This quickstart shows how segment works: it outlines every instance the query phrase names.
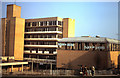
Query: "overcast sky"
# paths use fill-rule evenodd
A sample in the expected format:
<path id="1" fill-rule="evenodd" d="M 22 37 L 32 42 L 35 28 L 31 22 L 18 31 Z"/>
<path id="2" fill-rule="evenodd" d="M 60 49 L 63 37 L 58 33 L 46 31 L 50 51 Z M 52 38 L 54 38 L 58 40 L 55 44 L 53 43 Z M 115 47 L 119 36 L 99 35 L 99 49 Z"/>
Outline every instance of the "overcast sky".
<path id="1" fill-rule="evenodd" d="M 70 18 L 75 19 L 75 37 L 85 36 L 90 35 L 88 36 L 93 36 L 100 35 L 101 37 L 105 37 L 117 39 L 118 37 L 118 4 L 117 2 L 16 2 L 17 5 L 22 7 L 21 12 L 21 17 L 26 19 L 30 18 L 34 18 L 55 17 L 57 16 L 63 18 Z M 14 4 L 12 3 L 2 3 L 2 16 L 3 18 L 6 17 L 6 9 L 7 4 Z"/>

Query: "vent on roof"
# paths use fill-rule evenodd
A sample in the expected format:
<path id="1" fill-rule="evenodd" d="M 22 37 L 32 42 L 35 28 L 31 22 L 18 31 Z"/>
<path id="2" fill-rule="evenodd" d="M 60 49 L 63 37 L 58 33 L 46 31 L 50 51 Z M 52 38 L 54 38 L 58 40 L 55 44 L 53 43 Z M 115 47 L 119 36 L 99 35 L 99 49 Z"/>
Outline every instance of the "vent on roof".
<path id="1" fill-rule="evenodd" d="M 100 35 L 96 35 L 97 38 L 100 38 Z"/>
<path id="2" fill-rule="evenodd" d="M 83 37 L 92 37 L 90 36 L 80 36 Z"/>

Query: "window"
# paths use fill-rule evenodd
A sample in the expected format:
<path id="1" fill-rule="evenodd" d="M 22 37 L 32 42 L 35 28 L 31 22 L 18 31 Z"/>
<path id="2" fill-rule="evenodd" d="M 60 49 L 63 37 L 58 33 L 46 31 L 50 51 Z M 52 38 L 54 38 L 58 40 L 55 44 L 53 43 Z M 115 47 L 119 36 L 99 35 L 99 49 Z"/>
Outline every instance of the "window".
<path id="1" fill-rule="evenodd" d="M 31 50 L 29 48 L 25 47 L 24 50 Z"/>
<path id="2" fill-rule="evenodd" d="M 44 38 L 47 38 L 47 35 L 45 35 Z"/>
<path id="3" fill-rule="evenodd" d="M 33 21 L 32 26 L 36 26 L 36 22 L 34 22 Z"/>
<path id="4" fill-rule="evenodd" d="M 93 52 L 95 49 L 96 43 L 91 44 L 93 45 Z"/>
<path id="5" fill-rule="evenodd" d="M 26 40 L 24 44 L 27 45 L 29 45 L 31 43 L 27 41 Z"/>
<path id="6" fill-rule="evenodd" d="M 38 38 L 41 38 L 41 35 L 38 35 Z"/>
<path id="7" fill-rule="evenodd" d="M 25 38 L 30 38 L 30 35 L 25 35 Z"/>
<path id="8" fill-rule="evenodd" d="M 100 51 L 103 51 L 105 48 L 105 44 L 104 43 L 100 43 Z"/>
<path id="9" fill-rule="evenodd" d="M 58 49 L 63 49 L 64 51 L 67 47 L 66 43 L 58 43 Z"/>
<path id="10" fill-rule="evenodd" d="M 67 50 L 72 50 L 73 48 L 72 43 L 67 43 Z"/>
<path id="11" fill-rule="evenodd" d="M 28 22 L 28 26 L 30 26 L 30 22 Z"/>
<path id="12" fill-rule="evenodd" d="M 58 31 L 62 31 L 62 27 L 60 27 L 59 26 Z"/>
<path id="13" fill-rule="evenodd" d="M 58 21 L 58 25 L 62 25 L 62 22 L 60 21 Z"/>
<path id="14" fill-rule="evenodd" d="M 47 21 L 44 21 L 44 26 L 47 26 Z"/>
<path id="15" fill-rule="evenodd" d="M 56 21 L 53 21 L 53 25 L 56 25 Z"/>
<path id="16" fill-rule="evenodd" d="M 85 47 L 84 48 L 85 50 L 89 50 L 89 43 L 85 43 Z"/>
<path id="17" fill-rule="evenodd" d="M 48 31 L 56 31 L 56 28 L 54 27 L 50 28 L 48 28 Z"/>
<path id="18" fill-rule="evenodd" d="M 49 25 L 52 25 L 52 21 L 49 21 Z"/>
<path id="19" fill-rule="evenodd" d="M 43 26 L 43 22 L 40 22 L 40 26 Z"/>
<path id="20" fill-rule="evenodd" d="M 58 38 L 62 38 L 62 37 L 61 33 L 59 36 L 58 34 Z"/>
<path id="21" fill-rule="evenodd" d="M 33 34 L 34 38 L 38 38 L 38 35 L 34 35 Z"/>

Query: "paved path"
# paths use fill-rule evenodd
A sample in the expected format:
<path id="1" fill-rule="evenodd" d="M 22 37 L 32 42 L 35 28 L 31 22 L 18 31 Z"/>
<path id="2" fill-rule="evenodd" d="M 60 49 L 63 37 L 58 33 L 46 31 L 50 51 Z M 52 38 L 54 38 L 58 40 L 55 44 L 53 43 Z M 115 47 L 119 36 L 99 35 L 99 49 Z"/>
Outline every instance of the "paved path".
<path id="1" fill-rule="evenodd" d="M 90 76 L 75 76 L 77 75 L 68 76 L 62 75 L 64 76 L 48 76 L 34 75 L 4 75 L 1 77 L 13 77 L 11 78 L 15 77 L 13 78 L 20 77 L 30 77 L 35 78 L 33 77 L 46 78 L 120 78 L 120 76 L 116 75 L 95 75 L 94 77 Z"/>

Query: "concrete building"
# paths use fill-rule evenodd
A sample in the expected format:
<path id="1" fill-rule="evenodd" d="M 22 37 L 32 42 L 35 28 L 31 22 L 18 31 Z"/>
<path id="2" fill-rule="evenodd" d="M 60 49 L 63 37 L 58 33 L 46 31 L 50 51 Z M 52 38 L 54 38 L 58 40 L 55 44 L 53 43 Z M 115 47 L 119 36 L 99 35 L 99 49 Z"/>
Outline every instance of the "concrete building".
<path id="1" fill-rule="evenodd" d="M 70 18 L 65 18 L 55 17 L 45 18 L 29 19 L 25 19 L 21 18 L 21 7 L 13 4 L 7 6 L 7 18 L 2 18 L 2 42 L 2 55 L 5 56 L 14 56 L 14 60 L 24 60 L 28 61 L 31 66 L 32 64 L 33 70 L 34 68 L 38 69 L 38 67 L 46 69 L 53 68 L 52 66 L 54 66 L 55 69 L 56 67 L 56 58 L 58 45 L 57 44 L 59 39 L 67 37 L 74 37 L 75 31 L 75 20 Z M 38 66 L 41 65 L 43 66 Z M 72 33 L 71 31 L 72 29 Z"/>
<path id="2" fill-rule="evenodd" d="M 57 55 L 57 68 L 75 69 L 79 69 L 80 67 L 80 65 L 85 65 L 83 66 L 87 65 L 85 66 L 90 67 L 93 65 L 98 69 L 108 69 L 113 67 L 117 67 L 118 65 L 118 58 L 120 51 L 120 41 L 113 39 L 100 37 L 98 36 L 94 37 L 86 36 L 82 37 L 78 37 L 68 38 L 64 38 L 60 40 L 59 39 L 58 46 L 59 47 L 57 51 L 58 52 Z"/>
<path id="3" fill-rule="evenodd" d="M 15 58 L 15 60 L 23 60 L 24 46 L 24 37 L 25 23 L 25 19 L 21 18 L 21 7 L 16 5 L 8 5 L 7 8 L 7 18 L 2 18 L 2 55 L 5 56 L 14 56 Z"/>
<path id="4" fill-rule="evenodd" d="M 23 61 L 24 47 L 24 39 L 25 23 L 25 19 L 21 18 L 21 7 L 16 5 L 8 5 L 7 8 L 7 16 L 6 18 L 2 18 L 1 20 L 2 26 L 1 24 L 2 28 L 2 57 L 0 57 L 0 58 L 2 61 L 2 63 L 0 63 L 0 68 L 2 65 L 3 70 L 7 71 L 8 72 L 23 71 L 23 67 L 29 63 L 25 61 Z"/>
<path id="5" fill-rule="evenodd" d="M 12 70 L 14 66 L 12 65 L 16 65 L 16 70 L 21 70 L 17 68 L 22 68 L 23 71 L 23 67 L 28 68 L 33 70 L 42 69 L 54 69 L 58 68 L 75 69 L 79 69 L 79 65 L 87 65 L 89 68 L 93 65 L 97 68 L 101 69 L 105 69 L 110 68 L 113 64 L 116 68 L 118 64 L 118 53 L 120 49 L 120 44 L 118 40 L 111 39 L 107 38 L 103 38 L 98 36 L 96 37 L 74 37 L 75 33 L 75 20 L 70 18 L 66 18 L 54 17 L 45 18 L 25 19 L 21 18 L 21 7 L 13 4 L 7 6 L 7 16 L 6 18 L 2 18 L 2 56 L 4 56 L 0 58 L 4 61 L 0 65 L 1 66 L 6 66 L 2 68 L 9 68 Z M 56 65 L 57 62 L 57 67 Z M 25 64 L 24 66 L 22 65 Z M 26 65 L 29 64 L 28 66 Z"/>

